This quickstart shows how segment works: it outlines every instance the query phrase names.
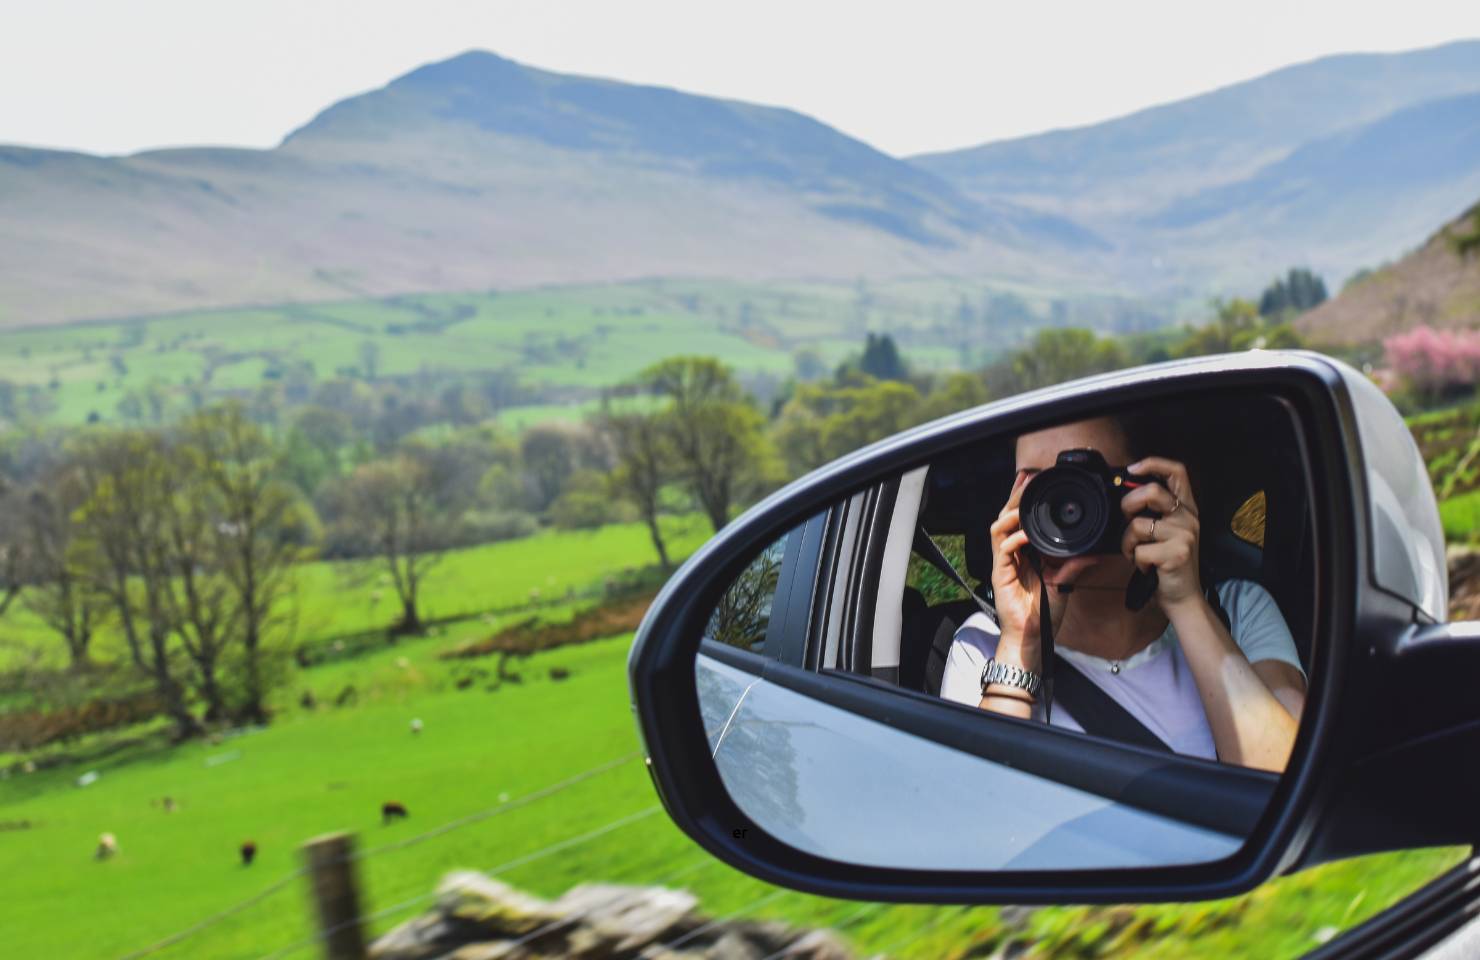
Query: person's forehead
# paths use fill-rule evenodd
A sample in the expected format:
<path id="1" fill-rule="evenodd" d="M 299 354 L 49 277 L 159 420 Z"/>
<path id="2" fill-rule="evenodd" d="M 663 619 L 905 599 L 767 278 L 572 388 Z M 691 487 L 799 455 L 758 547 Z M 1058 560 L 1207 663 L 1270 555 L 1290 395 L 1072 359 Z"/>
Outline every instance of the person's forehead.
<path id="1" fill-rule="evenodd" d="M 1020 466 L 1047 466 L 1053 463 L 1059 452 L 1069 449 L 1082 448 L 1094 449 L 1108 456 L 1121 453 L 1125 445 L 1123 434 L 1118 425 L 1111 418 L 1095 418 L 1061 425 L 1021 435 L 1017 439 L 1015 453 Z"/>

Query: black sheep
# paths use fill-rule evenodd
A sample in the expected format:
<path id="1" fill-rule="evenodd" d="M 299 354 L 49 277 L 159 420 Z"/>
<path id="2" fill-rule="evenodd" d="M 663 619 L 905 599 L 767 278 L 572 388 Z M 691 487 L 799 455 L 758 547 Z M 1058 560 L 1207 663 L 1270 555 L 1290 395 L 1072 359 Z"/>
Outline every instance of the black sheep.
<path id="1" fill-rule="evenodd" d="M 387 824 L 397 818 L 405 818 L 409 815 L 407 809 L 401 802 L 389 801 L 382 804 L 382 811 L 383 823 Z"/>
<path id="2" fill-rule="evenodd" d="M 251 840 L 247 840 L 241 844 L 240 851 L 241 860 L 243 866 L 249 866 L 253 863 L 257 850 L 255 842 Z"/>

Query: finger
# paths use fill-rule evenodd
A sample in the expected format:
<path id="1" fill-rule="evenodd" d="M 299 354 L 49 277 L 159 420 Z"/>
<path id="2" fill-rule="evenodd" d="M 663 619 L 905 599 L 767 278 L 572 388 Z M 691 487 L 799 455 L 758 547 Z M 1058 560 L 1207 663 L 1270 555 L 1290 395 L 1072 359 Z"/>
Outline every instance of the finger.
<path id="1" fill-rule="evenodd" d="M 1012 533 L 1003 539 L 998 549 L 998 556 L 1004 559 L 1014 559 L 1018 553 L 1029 541 L 1026 531 L 1019 530 Z"/>
<path id="2" fill-rule="evenodd" d="M 1179 499 L 1182 506 L 1196 512 L 1196 505 L 1187 469 L 1181 462 L 1161 457 L 1147 457 L 1131 465 L 1127 468 L 1132 474 L 1145 475 L 1150 474 L 1165 477 L 1171 492 Z"/>
<path id="3" fill-rule="evenodd" d="M 1137 517 L 1130 520 L 1127 524 L 1121 540 L 1121 553 L 1128 559 L 1133 559 L 1133 553 L 1136 547 L 1152 541 L 1155 530 L 1151 518 Z"/>
<path id="4" fill-rule="evenodd" d="M 1013 486 L 1006 504 L 1007 508 L 1016 509 L 1020 502 L 1023 491 L 1033 475 L 1023 469 L 1016 473 Z"/>
<path id="5" fill-rule="evenodd" d="M 1159 482 L 1149 482 L 1141 485 L 1127 494 L 1121 501 L 1121 508 L 1128 518 L 1149 509 L 1165 516 L 1173 513 L 1176 509 L 1178 501 L 1174 494 Z"/>
<path id="6" fill-rule="evenodd" d="M 1020 521 L 1019 512 L 1016 508 L 1005 509 L 990 527 L 991 537 L 994 551 L 998 548 L 1003 539 L 1020 528 Z"/>
<path id="7" fill-rule="evenodd" d="M 1193 562 L 1191 544 L 1183 538 L 1177 538 L 1141 544 L 1135 548 L 1132 559 L 1141 570 L 1148 570 L 1152 567 L 1169 572 L 1179 571 Z"/>
<path id="8" fill-rule="evenodd" d="M 1027 543 L 1027 537 L 1025 532 L 1019 530 L 994 538 L 993 552 L 994 556 L 993 582 L 999 588 L 1015 583 L 1027 585 L 1025 573 L 1027 568 L 1026 558 L 1021 552 L 1022 546 Z"/>

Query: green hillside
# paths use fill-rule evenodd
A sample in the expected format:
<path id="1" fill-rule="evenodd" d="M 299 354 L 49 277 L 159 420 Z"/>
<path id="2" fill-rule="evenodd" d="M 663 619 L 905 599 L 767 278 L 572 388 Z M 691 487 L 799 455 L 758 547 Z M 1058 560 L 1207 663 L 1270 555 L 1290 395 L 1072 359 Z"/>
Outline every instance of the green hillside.
<path id="1" fill-rule="evenodd" d="M 748 381 L 775 384 L 795 373 L 798 352 L 812 351 L 829 367 L 860 347 L 865 329 L 890 331 L 920 370 L 952 370 L 978 364 L 1019 344 L 1039 326 L 1071 322 L 1100 329 L 1173 320 L 1185 309 L 1173 302 L 1151 305 L 1099 292 L 1063 297 L 1035 287 L 942 280 L 868 284 L 688 282 L 655 280 L 628 284 L 501 293 L 441 294 L 174 314 L 115 322 L 0 332 L 0 417 L 62 424 L 155 422 L 224 396 L 250 397 L 261 388 L 280 389 L 306 401 L 328 381 L 394 382 L 435 395 L 464 378 L 481 373 L 503 377 L 497 416 L 513 425 L 574 416 L 595 404 L 600 388 L 616 384 L 663 357 L 684 353 L 721 356 Z"/>

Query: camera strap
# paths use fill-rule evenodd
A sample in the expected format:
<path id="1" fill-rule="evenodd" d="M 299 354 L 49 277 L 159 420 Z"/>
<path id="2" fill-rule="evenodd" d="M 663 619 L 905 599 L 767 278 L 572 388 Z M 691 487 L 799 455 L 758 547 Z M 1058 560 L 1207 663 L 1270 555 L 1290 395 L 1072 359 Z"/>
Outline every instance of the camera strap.
<path id="1" fill-rule="evenodd" d="M 1039 558 L 1034 555 L 1029 559 L 1039 579 L 1040 647 L 1042 653 L 1041 686 L 1046 722 L 1050 719 L 1055 696 L 1059 697 L 1085 732 L 1091 735 L 1165 751 L 1172 749 L 1111 697 L 1055 651 L 1047 585 Z M 923 525 L 917 525 L 913 546 L 915 552 L 962 589 L 995 624 L 998 620 L 995 610 L 989 602 L 976 593 L 950 562 Z M 1059 689 L 1055 691 L 1055 672 L 1063 679 Z M 1214 608 L 1227 623 L 1221 604 Z M 1207 592 L 1216 600 L 1216 587 Z"/>
<path id="2" fill-rule="evenodd" d="M 1052 618 L 1048 586 L 1041 560 L 1035 551 L 1029 551 L 1028 556 L 1039 583 L 1039 602 L 1038 613 L 1040 640 L 1041 672 L 1041 686 L 1046 724 L 1050 723 L 1055 690 L 1054 677 L 1054 665 L 1059 659 L 1054 646 Z"/>
<path id="3" fill-rule="evenodd" d="M 1043 699 L 1046 724 L 1051 721 L 1052 707 L 1056 699 L 1063 703 L 1086 734 L 1169 752 L 1172 748 L 1065 658 L 1055 651 L 1048 582 L 1043 575 L 1041 559 L 1033 554 L 1031 562 L 1039 581 L 1039 622 Z M 1067 593 L 1071 588 L 1065 584 L 1060 590 Z"/>

